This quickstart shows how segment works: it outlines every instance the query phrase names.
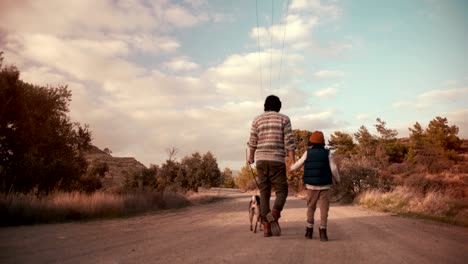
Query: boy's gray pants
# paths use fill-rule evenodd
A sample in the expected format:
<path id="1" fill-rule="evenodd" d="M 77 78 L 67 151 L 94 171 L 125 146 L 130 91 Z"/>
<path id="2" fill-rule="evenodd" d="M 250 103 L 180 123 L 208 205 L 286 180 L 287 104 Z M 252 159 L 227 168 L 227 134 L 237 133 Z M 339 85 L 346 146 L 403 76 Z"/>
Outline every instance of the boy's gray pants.
<path id="1" fill-rule="evenodd" d="M 260 190 L 260 211 L 262 222 L 266 222 L 266 216 L 270 211 L 270 201 L 272 185 L 275 189 L 276 198 L 273 207 L 281 212 L 285 204 L 288 193 L 288 186 L 286 172 L 286 167 L 285 163 L 274 161 L 263 161 L 261 160 L 256 162 L 257 173 L 258 177 L 258 182 Z"/>
<path id="2" fill-rule="evenodd" d="M 309 225 L 314 225 L 314 217 L 317 205 L 318 204 L 320 211 L 320 228 L 326 228 L 327 226 L 329 208 L 330 206 L 329 197 L 330 189 L 320 190 L 315 190 L 307 189 L 307 207 L 308 205 L 307 214 L 307 221 Z"/>

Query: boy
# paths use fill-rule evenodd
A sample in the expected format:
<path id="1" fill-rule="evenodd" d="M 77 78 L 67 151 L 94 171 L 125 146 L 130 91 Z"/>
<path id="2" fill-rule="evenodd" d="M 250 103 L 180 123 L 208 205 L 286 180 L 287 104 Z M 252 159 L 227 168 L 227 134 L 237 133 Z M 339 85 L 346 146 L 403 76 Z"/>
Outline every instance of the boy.
<path id="1" fill-rule="evenodd" d="M 290 171 L 296 170 L 304 164 L 304 172 L 303 181 L 307 189 L 307 204 L 308 208 L 307 213 L 307 224 L 305 238 L 312 239 L 314 220 L 314 216 L 317 204 L 319 204 L 321 218 L 319 230 L 320 238 L 321 241 L 328 241 L 327 232 L 326 233 L 329 207 L 329 191 L 334 181 L 339 185 L 340 177 L 336 165 L 333 160 L 328 149 L 325 149 L 325 142 L 323 134 L 321 131 L 314 131 L 309 140 L 309 148 L 297 162 L 290 167 Z"/>

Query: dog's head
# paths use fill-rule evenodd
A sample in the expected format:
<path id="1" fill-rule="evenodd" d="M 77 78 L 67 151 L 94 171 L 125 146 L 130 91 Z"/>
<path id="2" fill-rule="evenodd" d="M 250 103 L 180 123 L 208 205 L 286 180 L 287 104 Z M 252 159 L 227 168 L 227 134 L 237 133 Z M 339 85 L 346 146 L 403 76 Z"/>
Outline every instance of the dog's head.
<path id="1" fill-rule="evenodd" d="M 257 195 L 253 195 L 251 198 L 251 204 L 253 205 L 257 205 L 257 207 L 260 203 L 260 197 Z"/>

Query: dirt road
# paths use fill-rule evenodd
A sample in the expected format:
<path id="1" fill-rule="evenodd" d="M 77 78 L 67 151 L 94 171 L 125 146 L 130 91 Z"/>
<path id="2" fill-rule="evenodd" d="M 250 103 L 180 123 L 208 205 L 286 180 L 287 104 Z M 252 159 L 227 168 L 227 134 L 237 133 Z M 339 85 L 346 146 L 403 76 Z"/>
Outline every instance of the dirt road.
<path id="1" fill-rule="evenodd" d="M 320 242 L 314 230 L 314 240 L 307 240 L 303 237 L 305 228 L 305 202 L 289 196 L 281 221 L 283 236 L 264 238 L 261 232 L 255 234 L 250 232 L 247 214 L 248 194 L 230 194 L 224 200 L 214 203 L 124 219 L 92 221 L 88 222 L 0 228 L 0 263 L 211 263 L 359 263 L 468 263 L 468 229 L 427 221 L 402 218 L 369 211 L 350 206 L 334 206 L 330 209 L 329 224 L 329 242 Z"/>

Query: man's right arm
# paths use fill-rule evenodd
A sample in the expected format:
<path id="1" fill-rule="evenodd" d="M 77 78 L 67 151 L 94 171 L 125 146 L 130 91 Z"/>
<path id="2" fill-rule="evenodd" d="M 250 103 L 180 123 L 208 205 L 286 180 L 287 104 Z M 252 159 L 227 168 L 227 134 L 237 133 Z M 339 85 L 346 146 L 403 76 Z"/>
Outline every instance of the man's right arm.
<path id="1" fill-rule="evenodd" d="M 247 160 L 248 163 L 251 164 L 254 162 L 255 152 L 257 147 L 258 141 L 258 135 L 256 127 L 256 124 L 255 119 L 252 123 L 252 125 L 250 131 L 250 135 L 248 145 L 250 151 L 249 152 L 249 156 Z"/>

